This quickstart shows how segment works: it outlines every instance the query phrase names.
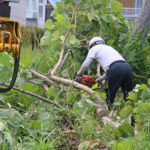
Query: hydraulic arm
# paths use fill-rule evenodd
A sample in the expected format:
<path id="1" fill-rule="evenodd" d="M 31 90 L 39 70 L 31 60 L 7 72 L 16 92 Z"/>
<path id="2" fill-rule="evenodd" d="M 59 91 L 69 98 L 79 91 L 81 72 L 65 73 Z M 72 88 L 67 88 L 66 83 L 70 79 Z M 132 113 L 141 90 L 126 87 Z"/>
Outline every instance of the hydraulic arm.
<path id="1" fill-rule="evenodd" d="M 20 28 L 20 24 L 16 21 L 14 21 L 10 20 L 10 9 L 9 2 L 19 2 L 19 0 L 4 0 L 2 1 L 0 0 L 0 52 L 6 52 L 11 53 L 13 54 L 14 62 L 14 70 L 13 72 L 12 79 L 8 88 L 0 88 L 0 92 L 6 92 L 10 90 L 13 86 L 16 80 L 19 67 L 20 52 L 21 48 L 21 39 Z"/>

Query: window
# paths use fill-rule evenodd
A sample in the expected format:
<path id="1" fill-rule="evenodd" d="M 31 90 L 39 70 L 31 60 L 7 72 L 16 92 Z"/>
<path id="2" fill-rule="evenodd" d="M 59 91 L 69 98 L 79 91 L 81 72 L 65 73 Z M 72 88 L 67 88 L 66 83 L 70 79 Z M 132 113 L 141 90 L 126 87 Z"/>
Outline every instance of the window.
<path id="1" fill-rule="evenodd" d="M 143 3 L 143 0 L 135 0 L 135 8 L 141 8 Z"/>
<path id="2" fill-rule="evenodd" d="M 43 0 L 39 0 L 39 3 L 43 3 Z"/>
<path id="3" fill-rule="evenodd" d="M 36 11 L 36 0 L 32 0 L 32 10 L 35 11 Z"/>
<path id="4" fill-rule="evenodd" d="M 42 17 L 43 15 L 43 7 L 41 6 L 39 6 L 39 17 Z"/>

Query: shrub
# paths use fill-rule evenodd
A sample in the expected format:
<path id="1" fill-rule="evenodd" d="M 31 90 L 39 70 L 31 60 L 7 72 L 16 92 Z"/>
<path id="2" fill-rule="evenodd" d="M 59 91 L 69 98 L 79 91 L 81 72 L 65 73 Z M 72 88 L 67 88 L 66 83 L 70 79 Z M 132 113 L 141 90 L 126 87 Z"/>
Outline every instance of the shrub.
<path id="1" fill-rule="evenodd" d="M 45 30 L 45 29 L 40 28 L 31 26 L 21 26 L 21 32 L 23 44 L 23 46 L 26 45 L 32 45 L 34 49 L 34 45 L 38 46 L 37 39 L 40 43 L 40 40 L 44 34 Z M 35 35 L 36 33 L 36 37 Z"/>

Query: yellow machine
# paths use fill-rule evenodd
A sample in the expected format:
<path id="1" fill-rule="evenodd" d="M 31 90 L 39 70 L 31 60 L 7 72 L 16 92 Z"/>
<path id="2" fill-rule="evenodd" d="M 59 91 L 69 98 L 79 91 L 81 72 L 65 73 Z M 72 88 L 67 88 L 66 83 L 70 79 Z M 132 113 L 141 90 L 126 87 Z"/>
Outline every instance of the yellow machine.
<path id="1" fill-rule="evenodd" d="M 12 77 L 12 79 L 8 88 L 0 88 L 0 92 L 6 92 L 10 90 L 13 86 L 16 80 L 19 67 L 20 52 L 21 48 L 21 39 L 20 28 L 20 24 L 16 21 L 14 21 L 10 20 L 10 11 L 9 2 L 18 2 L 18 0 L 4 0 L 0 0 L 0 52 L 6 52 L 11 53 L 13 54 L 14 62 L 14 69 Z"/>

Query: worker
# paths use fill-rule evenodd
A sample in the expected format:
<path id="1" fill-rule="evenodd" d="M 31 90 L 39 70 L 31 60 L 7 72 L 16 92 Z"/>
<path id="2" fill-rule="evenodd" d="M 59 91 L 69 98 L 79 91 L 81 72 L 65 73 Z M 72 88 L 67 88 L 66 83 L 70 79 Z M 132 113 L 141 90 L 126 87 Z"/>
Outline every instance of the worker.
<path id="1" fill-rule="evenodd" d="M 103 76 L 97 79 L 96 80 L 97 84 L 98 82 L 102 82 L 104 79 L 108 83 L 108 87 L 106 90 L 105 89 L 107 98 L 106 101 L 107 103 L 109 108 L 110 108 L 114 101 L 115 95 L 120 86 L 124 95 L 124 99 L 126 100 L 128 93 L 128 92 L 132 90 L 132 69 L 130 65 L 127 62 L 115 49 L 110 46 L 106 45 L 104 40 L 100 37 L 95 37 L 90 40 L 88 49 L 89 51 L 87 56 L 80 69 L 77 73 L 75 79 L 78 83 L 80 80 L 82 75 L 88 68 L 94 59 L 96 59 L 98 63 L 100 63 L 105 73 Z"/>

